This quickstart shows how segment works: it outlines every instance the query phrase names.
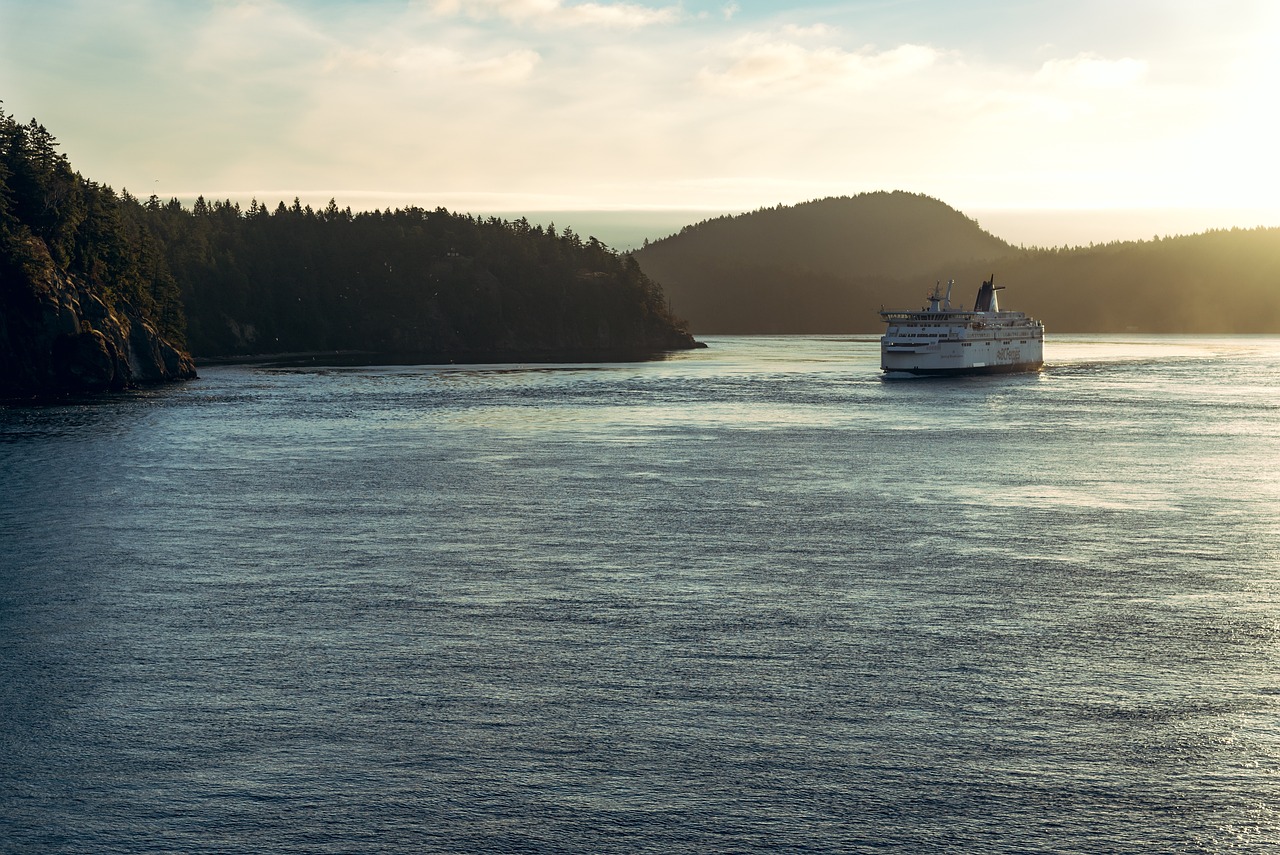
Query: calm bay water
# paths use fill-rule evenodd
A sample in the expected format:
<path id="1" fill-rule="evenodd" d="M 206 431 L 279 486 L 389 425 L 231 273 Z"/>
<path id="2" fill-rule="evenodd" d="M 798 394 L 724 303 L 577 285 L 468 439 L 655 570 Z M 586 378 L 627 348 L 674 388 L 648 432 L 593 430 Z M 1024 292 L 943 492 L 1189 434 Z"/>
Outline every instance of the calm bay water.
<path id="1" fill-rule="evenodd" d="M 735 851 L 1264 852 L 1280 840 L 1280 338 L 1054 337 L 1042 375 L 892 382 L 879 380 L 877 344 L 869 338 L 714 338 L 711 349 L 637 365 L 327 368 L 212 367 L 198 382 L 115 398 L 0 412 L 0 852 Z"/>

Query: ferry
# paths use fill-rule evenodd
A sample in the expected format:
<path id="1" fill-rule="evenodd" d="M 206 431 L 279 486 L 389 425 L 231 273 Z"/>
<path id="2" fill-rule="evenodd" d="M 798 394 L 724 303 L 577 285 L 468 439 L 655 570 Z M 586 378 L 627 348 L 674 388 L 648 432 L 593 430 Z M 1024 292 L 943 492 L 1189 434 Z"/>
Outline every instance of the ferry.
<path id="1" fill-rule="evenodd" d="M 951 296 L 954 280 L 948 281 L 945 294 L 939 282 L 929 296 L 929 306 L 918 311 L 883 310 L 879 313 L 888 326 L 881 340 L 881 366 L 886 379 L 932 376 L 1023 372 L 1038 371 L 1043 367 L 1044 324 L 1022 312 L 1000 311 L 997 292 L 1005 286 L 995 286 L 993 276 L 980 286 L 972 312 L 952 307 Z"/>

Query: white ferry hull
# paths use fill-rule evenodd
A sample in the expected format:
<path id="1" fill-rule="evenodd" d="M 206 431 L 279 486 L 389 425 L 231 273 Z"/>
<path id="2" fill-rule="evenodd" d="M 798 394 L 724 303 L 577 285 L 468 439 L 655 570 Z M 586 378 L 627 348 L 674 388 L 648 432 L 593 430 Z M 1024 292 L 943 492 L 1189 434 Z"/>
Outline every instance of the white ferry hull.
<path id="1" fill-rule="evenodd" d="M 882 369 L 888 379 L 934 376 L 947 376 L 1033 372 L 1043 368 L 1043 346 L 1041 341 L 1029 340 L 1024 342 L 1005 343 L 1000 341 L 943 341 L 913 348 L 897 347 L 891 342 L 886 342 L 882 348 Z"/>
<path id="2" fill-rule="evenodd" d="M 882 367 L 886 378 L 900 378 L 1025 372 L 1038 371 L 1043 367 L 1044 324 L 1019 312 L 1000 311 L 996 294 L 1003 286 L 995 286 L 993 278 L 983 282 L 972 310 L 954 309 L 950 302 L 951 282 L 943 295 L 940 283 L 929 297 L 930 306 L 919 310 L 881 310 L 881 317 L 889 324 L 886 333 L 881 339 Z"/>

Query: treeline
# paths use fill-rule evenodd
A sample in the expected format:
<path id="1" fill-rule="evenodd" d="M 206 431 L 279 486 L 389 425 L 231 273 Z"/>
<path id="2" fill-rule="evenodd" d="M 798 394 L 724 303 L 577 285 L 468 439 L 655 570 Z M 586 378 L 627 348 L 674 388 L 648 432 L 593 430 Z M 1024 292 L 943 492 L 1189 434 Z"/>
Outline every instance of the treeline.
<path id="1" fill-rule="evenodd" d="M 712 219 L 686 227 L 680 233 L 646 245 L 636 254 L 645 271 L 662 282 L 674 308 L 700 333 L 826 333 L 869 329 L 877 320 L 878 307 L 902 298 L 903 282 L 910 282 L 913 301 L 921 279 L 942 265 L 1006 255 L 1016 248 L 981 229 L 975 221 L 940 201 L 924 195 L 897 191 L 835 197 Z"/>
<path id="2" fill-rule="evenodd" d="M 564 229 L 416 208 L 355 213 L 332 202 L 319 212 L 297 202 L 269 207 L 197 200 L 192 208 L 153 196 L 144 201 L 82 177 L 58 150 L 54 135 L 34 120 L 24 124 L 0 110 L 0 395 L 117 388 L 194 374 L 183 346 L 199 357 L 226 357 L 324 351 L 360 351 L 372 359 L 391 354 L 435 360 L 629 358 L 698 345 L 669 310 L 663 291 L 630 256 L 620 255 L 598 241 Z"/>
<path id="3" fill-rule="evenodd" d="M 1025 311 L 1044 321 L 1051 332 L 1280 334 L 1280 228 L 1235 228 L 1152 240 L 1115 242 L 1085 247 L 1031 248 L 988 260 L 941 265 L 916 280 L 897 279 L 880 283 L 874 298 L 888 306 L 916 307 L 935 281 L 956 278 L 956 293 L 971 303 L 979 282 L 991 274 L 1010 289 L 1001 296 L 1001 307 Z M 847 329 L 863 331 L 876 328 L 877 319 L 868 302 Z"/>
<path id="4" fill-rule="evenodd" d="M 638 353 L 693 345 L 669 312 L 662 292 L 630 256 L 619 255 L 596 239 L 527 223 L 417 208 L 354 213 L 333 201 L 320 211 L 295 201 L 270 208 L 253 201 L 245 211 L 232 202 L 197 200 L 192 209 L 153 198 L 143 206 L 162 235 L 173 274 L 180 283 L 189 321 L 188 336 L 193 352 L 205 356 L 347 350 L 433 355 L 451 358 L 484 355 L 522 357 Z"/>
<path id="5" fill-rule="evenodd" d="M 45 277 L 49 259 L 58 269 L 87 283 L 109 308 L 141 315 L 169 340 L 182 343 L 185 323 L 178 286 L 168 266 L 165 245 L 156 233 L 157 225 L 129 195 L 117 195 L 110 187 L 88 180 L 74 171 L 51 133 L 33 119 L 24 125 L 0 109 L 0 281 L 13 290 L 22 281 Z"/>
<path id="6" fill-rule="evenodd" d="M 637 254 L 646 272 L 662 281 L 673 305 L 699 333 L 854 333 L 880 330 L 879 308 L 919 308 L 935 282 L 955 278 L 954 303 L 971 304 L 979 283 L 992 274 L 1010 290 L 1001 298 L 1003 307 L 1031 312 L 1055 332 L 1280 333 L 1280 229 L 1230 229 L 1197 235 L 1074 248 L 1020 249 L 991 237 L 973 221 L 935 199 L 906 193 L 878 193 L 817 202 L 709 221 L 645 247 Z"/>
<path id="7" fill-rule="evenodd" d="M 984 272 L 970 266 L 969 277 L 980 277 L 996 269 L 1001 280 L 1017 291 L 1009 307 L 1027 310 L 1044 319 L 1049 329 L 1061 332 L 1125 332 L 1257 334 L 1280 333 L 1280 228 L 1234 228 L 1193 235 L 1065 249 L 1032 249 L 988 266 Z"/>
<path id="8" fill-rule="evenodd" d="M 909 275 L 930 268 L 935 262 L 993 257 L 1013 251 L 1013 246 L 983 230 L 975 221 L 935 198 L 903 191 L 878 191 L 851 196 L 831 197 L 791 206 L 779 205 L 745 214 L 720 216 L 684 227 L 678 234 L 645 245 L 640 252 L 643 266 L 666 269 L 715 259 L 744 268 L 758 267 L 819 272 L 837 276 L 862 275 Z"/>

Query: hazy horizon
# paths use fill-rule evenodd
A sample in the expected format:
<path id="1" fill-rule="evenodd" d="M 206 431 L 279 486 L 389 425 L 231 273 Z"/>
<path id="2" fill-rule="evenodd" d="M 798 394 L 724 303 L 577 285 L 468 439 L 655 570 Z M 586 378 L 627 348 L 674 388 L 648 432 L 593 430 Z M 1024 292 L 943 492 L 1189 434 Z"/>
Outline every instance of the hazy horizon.
<path id="1" fill-rule="evenodd" d="M 1212 230 L 1237 228 L 1280 227 L 1280 215 L 1256 209 L 1078 209 L 1070 210 L 1020 209 L 958 209 L 988 232 L 1015 246 L 1036 247 L 1080 246 L 1197 234 Z M 625 251 L 640 248 L 645 240 L 654 241 L 677 233 L 685 226 L 726 215 L 732 216 L 774 205 L 766 203 L 751 209 L 604 209 L 600 210 L 476 209 L 453 208 L 429 198 L 399 197 L 374 197 L 360 193 L 334 196 L 316 192 L 280 191 L 273 194 L 268 191 L 264 196 L 243 193 L 183 194 L 173 197 L 189 207 L 200 194 L 209 202 L 227 200 L 246 208 L 254 201 L 273 209 L 282 201 L 289 205 L 295 199 L 318 210 L 333 199 L 339 207 L 358 211 L 415 206 L 430 209 L 441 206 L 460 213 L 511 220 L 523 217 L 536 224 L 569 227 L 584 237 L 593 236 L 614 249 Z"/>

